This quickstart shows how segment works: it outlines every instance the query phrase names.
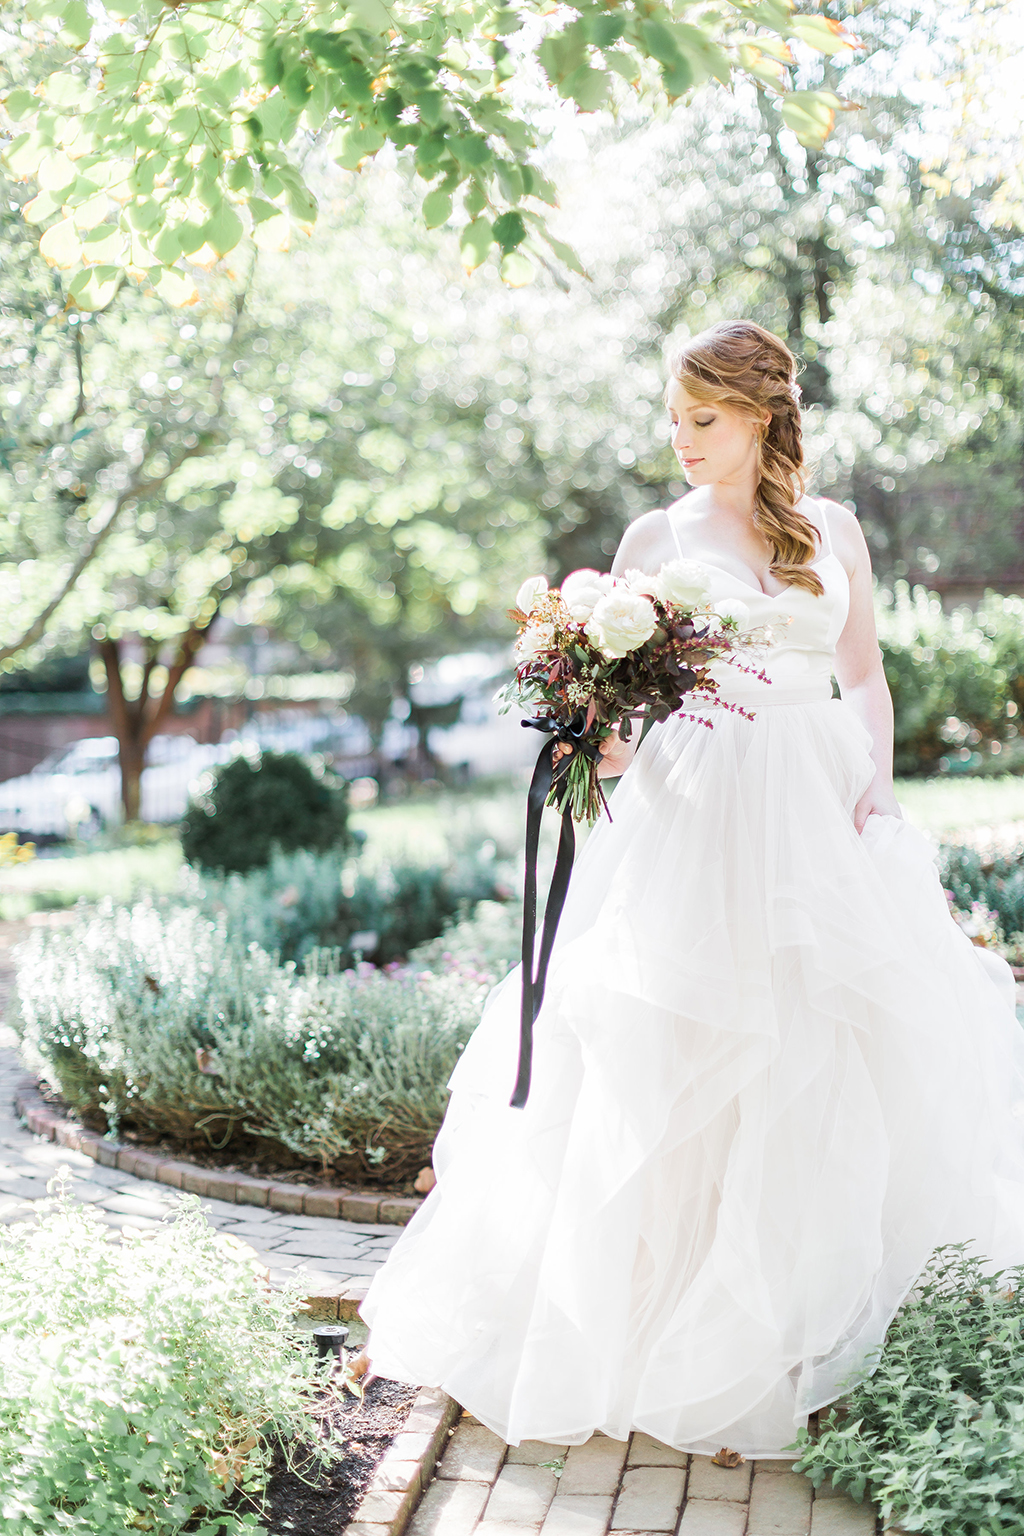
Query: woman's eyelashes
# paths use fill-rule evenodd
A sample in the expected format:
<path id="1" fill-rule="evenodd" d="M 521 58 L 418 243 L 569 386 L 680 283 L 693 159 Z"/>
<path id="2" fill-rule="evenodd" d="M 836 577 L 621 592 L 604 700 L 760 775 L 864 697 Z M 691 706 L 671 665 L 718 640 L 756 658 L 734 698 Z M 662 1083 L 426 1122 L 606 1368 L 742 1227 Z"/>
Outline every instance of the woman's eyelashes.
<path id="1" fill-rule="evenodd" d="M 695 425 L 699 427 L 705 427 L 709 426 L 714 422 L 715 418 L 713 417 L 703 421 L 695 419 Z"/>

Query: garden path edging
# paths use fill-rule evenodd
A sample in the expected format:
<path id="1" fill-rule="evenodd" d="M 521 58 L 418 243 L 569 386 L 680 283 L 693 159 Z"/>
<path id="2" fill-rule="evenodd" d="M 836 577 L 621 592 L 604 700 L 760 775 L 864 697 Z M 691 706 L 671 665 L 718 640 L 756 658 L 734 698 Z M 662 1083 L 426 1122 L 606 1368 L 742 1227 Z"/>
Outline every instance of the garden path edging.
<path id="1" fill-rule="evenodd" d="M 402 1536 L 433 1475 L 434 1469 L 462 1412 L 461 1406 L 443 1390 L 436 1388 L 421 1388 L 402 1427 L 377 1466 L 345 1532 L 345 1536 Z"/>
<path id="2" fill-rule="evenodd" d="M 26 1077 L 15 1087 L 15 1109 L 33 1133 L 89 1157 L 99 1165 L 120 1170 L 135 1177 L 208 1198 L 244 1206 L 257 1206 L 289 1214 L 347 1221 L 399 1226 L 406 1224 L 423 1202 L 418 1198 L 402 1198 L 340 1188 L 316 1188 L 219 1170 L 207 1170 L 182 1160 L 170 1159 L 92 1132 L 70 1120 L 42 1098 L 36 1078 Z M 358 1317 L 358 1306 L 365 1297 L 367 1285 L 353 1279 L 320 1289 L 306 1299 L 310 1317 L 320 1320 L 352 1320 Z"/>

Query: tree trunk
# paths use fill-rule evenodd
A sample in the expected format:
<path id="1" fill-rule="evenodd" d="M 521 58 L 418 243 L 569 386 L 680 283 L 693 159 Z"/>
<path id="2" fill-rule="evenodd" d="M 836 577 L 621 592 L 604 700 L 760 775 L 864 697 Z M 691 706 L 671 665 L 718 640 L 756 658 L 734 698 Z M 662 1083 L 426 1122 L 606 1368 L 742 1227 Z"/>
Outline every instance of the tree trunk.
<path id="1" fill-rule="evenodd" d="M 215 611 L 200 624 L 193 624 L 180 641 L 175 658 L 168 668 L 168 680 L 159 699 L 150 698 L 151 676 L 158 662 L 158 652 L 154 648 L 146 658 L 138 697 L 129 701 L 125 695 L 122 671 L 121 641 L 108 637 L 98 643 L 107 678 L 108 714 L 113 734 L 117 737 L 121 784 L 121 795 L 124 823 L 130 823 L 139 820 L 141 804 L 141 780 L 150 741 L 171 714 L 177 688 L 203 643 L 216 615 Z"/>

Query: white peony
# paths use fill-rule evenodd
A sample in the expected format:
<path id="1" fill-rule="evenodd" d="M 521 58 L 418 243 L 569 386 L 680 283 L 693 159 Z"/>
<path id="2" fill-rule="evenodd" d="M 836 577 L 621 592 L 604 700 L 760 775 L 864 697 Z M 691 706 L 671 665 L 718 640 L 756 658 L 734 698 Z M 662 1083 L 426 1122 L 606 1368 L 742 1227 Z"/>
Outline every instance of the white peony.
<path id="1" fill-rule="evenodd" d="M 570 573 L 561 584 L 560 590 L 562 599 L 571 617 L 575 620 L 582 622 L 590 618 L 598 601 L 612 590 L 615 581 L 611 575 L 588 569 L 580 569 Z"/>
<path id="2" fill-rule="evenodd" d="M 527 660 L 551 649 L 555 643 L 555 633 L 553 625 L 536 623 L 528 625 L 516 642 L 515 653 L 519 661 Z"/>
<path id="3" fill-rule="evenodd" d="M 528 578 L 521 586 L 517 594 L 514 607 L 529 615 L 548 589 L 548 583 L 546 578 L 541 575 Z"/>
<path id="4" fill-rule="evenodd" d="M 750 627 L 751 616 L 749 607 L 740 599 L 729 599 L 717 602 L 713 607 L 713 612 L 726 624 L 741 632 Z"/>
<path id="5" fill-rule="evenodd" d="M 595 607 L 586 631 L 589 638 L 610 658 L 620 658 L 642 645 L 657 629 L 657 613 L 648 598 L 632 591 L 623 584 L 616 584 L 611 592 L 601 598 Z"/>
<path id="6" fill-rule="evenodd" d="M 653 594 L 664 603 L 672 603 L 691 608 L 706 601 L 709 593 L 707 567 L 696 561 L 678 558 L 665 563 L 654 580 Z"/>

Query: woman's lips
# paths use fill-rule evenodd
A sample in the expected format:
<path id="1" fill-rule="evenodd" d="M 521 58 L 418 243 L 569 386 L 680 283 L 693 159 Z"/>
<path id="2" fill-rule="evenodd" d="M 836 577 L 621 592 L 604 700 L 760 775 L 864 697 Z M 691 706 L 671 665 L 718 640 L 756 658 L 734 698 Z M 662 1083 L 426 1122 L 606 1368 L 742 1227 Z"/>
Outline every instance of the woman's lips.
<path id="1" fill-rule="evenodd" d="M 680 461 L 683 468 L 689 468 L 703 461 L 699 458 L 682 458 Z"/>

